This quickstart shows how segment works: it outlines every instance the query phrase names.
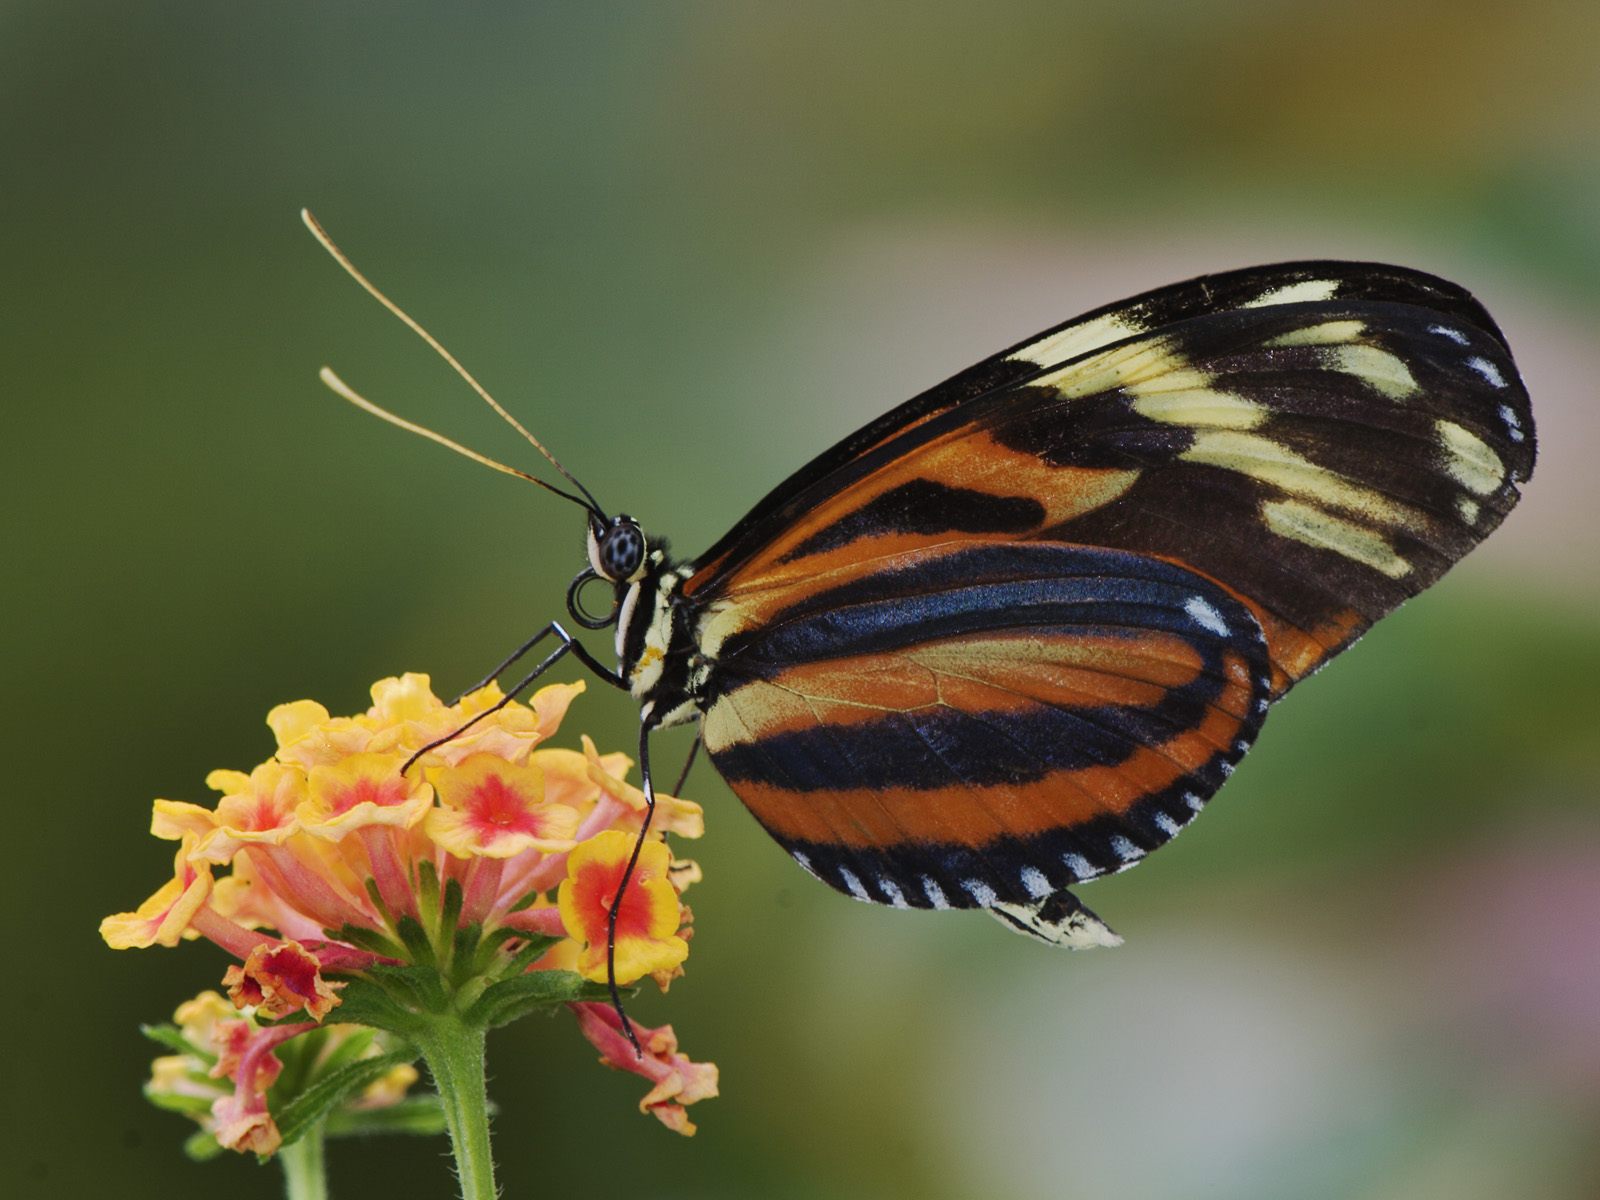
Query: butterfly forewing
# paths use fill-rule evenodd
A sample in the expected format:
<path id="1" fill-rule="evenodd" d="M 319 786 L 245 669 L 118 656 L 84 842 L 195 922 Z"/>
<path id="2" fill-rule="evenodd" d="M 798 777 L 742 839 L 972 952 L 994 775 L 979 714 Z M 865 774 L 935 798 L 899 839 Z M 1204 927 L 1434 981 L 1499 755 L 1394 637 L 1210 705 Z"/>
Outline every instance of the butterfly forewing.
<path id="1" fill-rule="evenodd" d="M 1430 584 L 1502 520 L 1532 466 L 1532 420 L 1525 391 L 1497 333 L 1452 314 L 1389 301 L 1294 301 L 1208 313 L 1106 346 L 929 415 L 917 410 L 899 434 L 887 434 L 777 506 L 796 509 L 779 525 L 760 519 L 706 560 L 684 590 L 698 597 L 739 594 L 757 600 L 747 614 L 757 621 L 801 591 L 862 570 L 882 556 L 971 537 L 1059 540 L 1135 551 L 1176 561 L 1213 578 L 1253 608 L 1269 635 L 1279 691 L 1317 666 L 1397 604 Z M 1278 294 L 1305 294 L 1307 283 L 1281 284 Z"/>
<path id="2" fill-rule="evenodd" d="M 1039 374 L 1113 344 L 1209 315 L 1316 301 L 1401 304 L 1429 314 L 1445 327 L 1483 335 L 1504 352 L 1504 340 L 1484 308 L 1460 286 L 1427 274 L 1383 264 L 1311 261 L 1224 272 L 1170 285 L 1084 314 L 995 354 L 877 418 L 807 464 L 769 494 L 697 562 L 703 571 L 691 582 L 689 594 L 714 586 L 719 579 L 737 569 L 746 556 L 807 512 L 817 490 L 827 494 L 843 466 L 937 416 L 984 396 L 1014 387 Z"/>

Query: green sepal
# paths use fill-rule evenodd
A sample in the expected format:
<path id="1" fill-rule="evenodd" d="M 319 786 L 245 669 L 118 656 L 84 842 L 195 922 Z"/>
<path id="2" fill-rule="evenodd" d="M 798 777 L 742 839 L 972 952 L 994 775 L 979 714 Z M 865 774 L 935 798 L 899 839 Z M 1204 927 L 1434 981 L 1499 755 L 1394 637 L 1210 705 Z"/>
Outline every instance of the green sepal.
<path id="1" fill-rule="evenodd" d="M 341 1068 L 348 1063 L 360 1059 L 372 1045 L 377 1036 L 376 1030 L 372 1028 L 365 1028 L 351 1034 L 338 1043 L 330 1052 L 317 1063 L 318 1073 Z"/>
<path id="2" fill-rule="evenodd" d="M 443 930 L 453 930 L 457 928 L 464 900 L 464 894 L 460 881 L 450 878 L 445 884 L 443 891 L 443 899 L 440 914 L 439 928 Z"/>
<path id="3" fill-rule="evenodd" d="M 191 1117 L 203 1117 L 211 1112 L 215 1097 L 183 1095 L 145 1091 L 145 1097 L 155 1108 Z M 214 1085 L 216 1081 L 208 1080 Z"/>
<path id="4" fill-rule="evenodd" d="M 386 924 L 393 926 L 393 914 L 384 900 L 376 879 L 369 876 L 364 882 L 364 889 L 369 899 Z"/>
<path id="5" fill-rule="evenodd" d="M 493 984 L 461 1017 L 470 1027 L 493 1028 L 509 1023 L 534 1010 L 576 1001 L 606 999 L 609 993 L 604 986 L 590 983 L 574 972 L 552 970 L 527 973 Z"/>
<path id="6" fill-rule="evenodd" d="M 419 1056 L 411 1046 L 372 1058 L 363 1059 L 323 1075 L 273 1115 L 285 1145 L 292 1144 L 348 1097 L 370 1085 L 396 1066 L 412 1062 Z"/>
<path id="7" fill-rule="evenodd" d="M 508 976 L 522 972 L 551 948 L 564 939 L 555 936 L 530 934 L 526 945 L 513 956 L 501 973 Z"/>
<path id="8" fill-rule="evenodd" d="M 317 1027 L 306 1031 L 276 1047 L 275 1054 L 281 1064 L 281 1071 L 268 1093 L 269 1106 L 284 1097 L 299 1094 L 318 1067 L 318 1060 L 329 1039 L 329 1030 L 325 1027 Z"/>
<path id="9" fill-rule="evenodd" d="M 366 927 L 347 924 L 336 929 L 328 931 L 332 940 L 340 941 L 383 957 L 389 958 L 404 959 L 407 949 L 394 939 L 380 932 Z"/>
<path id="10" fill-rule="evenodd" d="M 525 936 L 519 931 L 510 927 L 502 926 L 481 937 L 478 943 L 473 965 L 475 974 L 485 973 L 493 967 L 495 958 L 502 947 L 507 943 Z"/>
<path id="11" fill-rule="evenodd" d="M 413 981 L 389 980 L 384 981 L 359 979 L 350 981 L 340 994 L 341 1002 L 337 1010 L 337 1021 L 386 1030 L 406 1036 L 414 1032 L 420 1023 L 427 1020 L 426 1006 L 416 1000 L 417 987 L 407 985 Z M 415 970 L 411 968 L 387 968 L 385 972 L 403 972 Z M 409 1003 L 396 998 L 395 991 L 403 991 Z"/>
<path id="12" fill-rule="evenodd" d="M 512 904 L 508 911 L 513 913 L 534 906 L 545 893 L 541 890 L 536 889 L 527 893 Z"/>
<path id="13" fill-rule="evenodd" d="M 183 1144 L 183 1152 L 191 1161 L 202 1162 L 213 1159 L 223 1153 L 223 1149 L 211 1133 L 203 1131 L 198 1131 L 187 1138 Z"/>
<path id="14" fill-rule="evenodd" d="M 482 968 L 478 964 L 475 957 L 482 935 L 482 928 L 480 924 L 475 923 L 455 930 L 451 955 L 452 968 L 451 972 L 452 980 L 457 986 L 473 975 L 480 973 Z"/>
<path id="15" fill-rule="evenodd" d="M 347 1109 L 335 1110 L 328 1115 L 324 1128 L 328 1137 L 356 1137 L 391 1134 L 427 1136 L 443 1133 L 447 1128 L 440 1096 L 431 1093 L 408 1097 L 396 1104 L 376 1109 L 357 1110 Z"/>
<path id="16" fill-rule="evenodd" d="M 185 1038 L 177 1026 L 170 1024 L 140 1025 L 140 1033 L 150 1040 L 177 1053 L 196 1057 L 210 1064 L 214 1064 L 217 1060 L 215 1055 L 201 1050 Z"/>
<path id="17" fill-rule="evenodd" d="M 409 916 L 403 916 L 397 922 L 396 927 L 405 951 L 401 956 L 417 966 L 437 968 L 437 958 L 434 946 L 427 932 L 417 919 Z"/>

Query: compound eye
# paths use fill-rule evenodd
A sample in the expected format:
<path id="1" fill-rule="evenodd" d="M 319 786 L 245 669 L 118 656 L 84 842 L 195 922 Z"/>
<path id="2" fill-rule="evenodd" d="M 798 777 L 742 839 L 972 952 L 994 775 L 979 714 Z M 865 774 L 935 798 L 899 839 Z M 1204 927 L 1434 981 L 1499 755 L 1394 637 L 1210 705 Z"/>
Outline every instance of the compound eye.
<path id="1" fill-rule="evenodd" d="M 612 581 L 627 582 L 638 572 L 644 560 L 645 540 L 642 531 L 637 524 L 627 519 L 619 519 L 606 534 L 599 547 L 601 573 Z"/>

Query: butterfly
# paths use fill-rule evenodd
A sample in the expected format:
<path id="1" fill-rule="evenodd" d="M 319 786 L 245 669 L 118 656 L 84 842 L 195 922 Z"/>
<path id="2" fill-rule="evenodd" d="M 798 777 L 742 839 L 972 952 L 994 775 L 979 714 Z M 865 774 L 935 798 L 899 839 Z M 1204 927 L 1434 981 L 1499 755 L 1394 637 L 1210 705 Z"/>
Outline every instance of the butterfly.
<path id="1" fill-rule="evenodd" d="M 631 515 L 611 515 L 426 333 L 363 278 L 306 213 L 307 223 L 352 275 L 440 352 L 577 490 L 568 493 L 377 408 L 325 369 L 324 381 L 356 405 L 498 469 L 533 481 L 587 509 L 587 564 L 568 591 L 569 614 L 583 628 L 615 628 L 614 669 L 553 621 L 493 672 L 492 679 L 544 641 L 555 647 L 516 687 L 521 689 L 569 652 L 638 701 L 645 791 L 653 804 L 649 732 L 694 721 L 714 767 L 772 837 L 810 874 L 854 899 L 902 908 L 985 910 L 1014 930 L 1075 949 L 1121 941 L 1070 887 L 1131 866 L 1181 832 L 1237 767 L 1274 704 L 1401 603 L 1429 586 L 1506 518 L 1535 464 L 1532 409 L 1505 339 L 1483 307 L 1463 288 L 1419 271 L 1367 262 L 1295 262 L 1208 275 L 1098 309 L 1002 351 L 868 423 L 780 483 L 703 555 L 679 562 Z M 610 609 L 594 614 L 582 602 L 591 582 L 611 592 Z"/>

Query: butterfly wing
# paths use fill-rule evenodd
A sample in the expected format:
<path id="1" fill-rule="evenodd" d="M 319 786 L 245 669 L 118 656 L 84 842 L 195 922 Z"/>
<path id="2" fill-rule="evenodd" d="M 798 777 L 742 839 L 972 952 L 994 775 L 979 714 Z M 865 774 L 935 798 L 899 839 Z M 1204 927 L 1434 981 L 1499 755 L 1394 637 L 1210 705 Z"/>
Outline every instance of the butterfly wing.
<path id="1" fill-rule="evenodd" d="M 1279 693 L 1356 639 L 1374 621 L 1433 582 L 1505 517 L 1533 466 L 1533 425 L 1528 399 L 1503 340 L 1483 309 L 1452 284 L 1394 268 L 1310 264 L 1211 277 L 1091 315 L 981 364 L 847 440 L 775 491 L 698 563 L 683 593 L 700 604 L 730 601 L 756 624 L 803 592 L 868 571 L 884 556 L 970 538 L 1048 539 L 1128 550 L 1176 561 L 1218 582 L 1251 608 L 1267 633 Z M 1140 333 L 1149 322 L 1175 315 L 1177 320 Z"/>
<path id="2" fill-rule="evenodd" d="M 968 542 L 883 560 L 872 574 L 797 599 L 768 622 L 743 630 L 722 644 L 702 732 L 715 767 L 773 836 L 815 875 L 861 899 L 903 906 L 944 908 L 1030 903 L 1078 882 L 1127 865 L 1180 831 L 1221 783 L 1257 734 L 1270 694 L 1265 646 L 1254 617 L 1219 587 L 1180 567 L 1141 555 L 1041 542 Z"/>
<path id="3" fill-rule="evenodd" d="M 698 562 L 682 588 L 707 665 L 704 732 L 716 766 L 774 836 L 830 884 L 859 898 L 894 904 L 1011 907 L 1035 933 L 1064 884 L 1126 865 L 1182 828 L 1252 740 L 1268 703 L 1446 570 L 1502 520 L 1534 465 L 1532 412 L 1503 339 L 1483 309 L 1456 286 L 1398 268 L 1326 263 L 1267 268 L 1197 280 L 1088 315 L 984 362 L 873 423 L 782 484 Z"/>

